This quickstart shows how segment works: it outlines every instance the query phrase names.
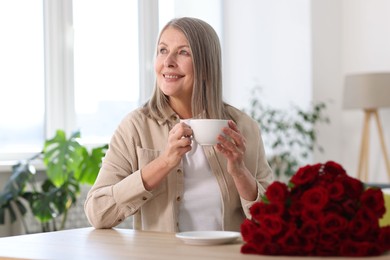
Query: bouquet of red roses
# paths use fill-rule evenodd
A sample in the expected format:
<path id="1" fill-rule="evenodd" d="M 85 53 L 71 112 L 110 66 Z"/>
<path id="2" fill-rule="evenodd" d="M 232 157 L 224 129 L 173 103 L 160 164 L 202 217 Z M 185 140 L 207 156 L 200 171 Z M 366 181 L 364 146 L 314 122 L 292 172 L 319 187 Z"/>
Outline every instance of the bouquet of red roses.
<path id="1" fill-rule="evenodd" d="M 245 243 L 240 252 L 248 254 L 307 256 L 370 256 L 379 255 L 390 249 L 390 226 L 380 227 L 379 220 L 385 213 L 383 192 L 378 188 L 366 188 L 362 182 L 354 178 L 348 176 L 342 166 L 334 162 L 330 161 L 324 164 L 309 165 L 301 168 L 292 176 L 288 185 L 275 181 L 267 189 L 261 201 L 254 204 L 250 209 L 252 220 L 246 219 L 241 226 L 242 237 Z"/>

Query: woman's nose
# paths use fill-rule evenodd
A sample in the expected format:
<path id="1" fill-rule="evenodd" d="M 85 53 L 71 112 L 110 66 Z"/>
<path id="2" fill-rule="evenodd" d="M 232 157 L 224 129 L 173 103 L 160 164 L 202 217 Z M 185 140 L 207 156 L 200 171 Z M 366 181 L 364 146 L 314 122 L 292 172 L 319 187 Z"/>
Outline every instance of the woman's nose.
<path id="1" fill-rule="evenodd" d="M 164 66 L 168 67 L 172 67 L 176 66 L 176 62 L 175 58 L 173 54 L 168 54 L 165 59 L 164 62 Z"/>

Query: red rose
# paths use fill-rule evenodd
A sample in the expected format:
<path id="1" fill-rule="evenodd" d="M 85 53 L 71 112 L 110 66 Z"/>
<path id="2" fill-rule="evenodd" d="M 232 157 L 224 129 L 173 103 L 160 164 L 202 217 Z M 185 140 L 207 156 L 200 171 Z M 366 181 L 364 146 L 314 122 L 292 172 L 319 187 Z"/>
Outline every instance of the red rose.
<path id="1" fill-rule="evenodd" d="M 338 255 L 337 249 L 336 247 L 328 246 L 319 246 L 314 249 L 314 255 L 319 256 L 334 256 Z"/>
<path id="2" fill-rule="evenodd" d="M 269 204 L 265 204 L 264 207 L 264 215 L 275 215 L 282 216 L 284 212 L 285 207 L 284 206 L 282 203 L 273 203 Z M 260 218 L 261 220 L 261 217 Z"/>
<path id="3" fill-rule="evenodd" d="M 379 238 L 379 243 L 380 247 L 384 250 L 390 250 L 390 242 L 389 244 L 390 238 L 390 226 L 385 226 L 387 227 L 382 227 L 380 231 Z"/>
<path id="4" fill-rule="evenodd" d="M 288 186 L 279 182 L 272 183 L 265 192 L 262 201 L 254 203 L 250 210 L 253 220 L 245 220 L 241 227 L 243 239 L 246 243 L 241 247 L 241 252 L 246 253 L 268 255 L 289 255 L 294 256 L 298 255 L 313 256 L 370 256 L 379 255 L 390 249 L 390 226 L 382 228 L 379 225 L 379 220 L 385 212 L 383 193 L 379 189 L 373 188 L 364 190 L 364 184 L 359 180 L 348 176 L 343 168 L 339 164 L 330 161 L 325 164 L 309 165 L 301 168 L 292 177 Z"/>
<path id="5" fill-rule="evenodd" d="M 257 228 L 253 234 L 253 237 L 252 242 L 256 243 L 257 244 L 261 244 L 270 243 L 272 242 L 272 238 L 270 234 L 266 232 L 266 230 L 258 228 L 258 230 Z"/>
<path id="6" fill-rule="evenodd" d="M 301 201 L 293 201 L 288 209 L 288 214 L 289 212 L 290 216 L 295 217 L 293 218 L 299 217 L 301 216 L 304 208 L 303 203 L 302 205 Z"/>
<path id="7" fill-rule="evenodd" d="M 325 163 L 323 170 L 323 172 L 332 176 L 335 178 L 340 175 L 346 175 L 346 172 L 344 168 L 339 164 L 333 161 L 329 161 Z"/>
<path id="8" fill-rule="evenodd" d="M 246 243 L 248 244 L 244 244 L 241 248 L 241 253 L 248 254 L 253 254 L 272 255 L 279 255 L 281 251 L 279 246 L 275 243 L 265 243 L 261 244 L 253 243 Z"/>
<path id="9" fill-rule="evenodd" d="M 336 251 L 337 246 L 340 242 L 340 237 L 339 235 L 335 233 L 325 232 L 321 232 L 319 235 L 319 237 L 317 249 L 320 248 L 324 249 L 323 250 L 328 252 L 327 255 L 334 255 L 336 254 L 335 249 Z"/>
<path id="10" fill-rule="evenodd" d="M 333 248 L 340 242 L 340 238 L 337 234 L 328 232 L 323 232 L 319 234 L 319 243 L 322 247 L 327 248 Z"/>
<path id="11" fill-rule="evenodd" d="M 269 185 L 265 193 L 267 199 L 271 202 L 285 202 L 287 198 L 288 194 L 288 189 L 287 184 L 276 181 Z"/>
<path id="12" fill-rule="evenodd" d="M 346 195 L 349 198 L 355 200 L 359 199 L 360 196 L 364 190 L 364 187 L 362 182 L 357 179 L 350 177 L 346 175 L 346 176 L 341 177 L 340 180 L 342 183 L 344 187 Z"/>
<path id="13" fill-rule="evenodd" d="M 384 214 L 386 211 L 386 209 L 384 205 L 384 197 L 382 192 L 381 189 L 377 188 L 369 188 L 362 194 L 360 200 L 362 207 L 366 207 L 372 210 L 375 214 L 377 218 L 381 218 Z"/>
<path id="14" fill-rule="evenodd" d="M 350 219 L 355 216 L 357 211 L 358 211 L 359 207 L 359 206 L 356 200 L 350 199 L 346 199 L 346 200 L 342 202 L 342 205 L 344 216 Z"/>
<path id="15" fill-rule="evenodd" d="M 362 256 L 360 250 L 360 246 L 357 242 L 349 240 L 345 241 L 344 240 L 340 247 L 340 252 L 338 253 L 342 256 Z"/>
<path id="16" fill-rule="evenodd" d="M 303 237 L 307 239 L 315 239 L 318 235 L 319 231 L 318 233 L 319 228 L 317 222 L 308 220 L 309 221 L 304 221 L 302 225 L 298 231 L 298 235 L 299 233 L 300 237 Z"/>
<path id="17" fill-rule="evenodd" d="M 320 210 L 325 206 L 329 199 L 329 195 L 327 190 L 321 187 L 315 187 L 309 189 L 305 192 L 303 194 L 301 200 L 304 207 L 307 207 L 311 209 Z"/>
<path id="18" fill-rule="evenodd" d="M 290 181 L 292 183 L 297 187 L 303 185 L 309 184 L 311 183 L 317 178 L 319 169 L 321 168 L 321 164 L 317 164 L 313 166 L 309 166 L 302 167 L 299 169 L 295 175 L 293 175 Z"/>
<path id="19" fill-rule="evenodd" d="M 252 241 L 253 239 L 254 234 L 256 230 L 257 229 L 258 229 L 257 225 L 250 220 L 249 219 L 245 219 L 243 223 L 242 223 L 240 227 L 243 240 L 246 241 Z"/>
<path id="20" fill-rule="evenodd" d="M 374 242 L 361 242 L 360 245 L 362 256 L 367 256 L 365 255 L 373 256 L 377 256 L 382 254 L 383 250 L 378 244 Z"/>
<path id="21" fill-rule="evenodd" d="M 345 190 L 343 184 L 340 182 L 334 182 L 330 184 L 329 185 L 328 187 L 329 193 L 330 200 L 331 199 L 335 201 L 339 201 L 345 197 Z"/>
<path id="22" fill-rule="evenodd" d="M 337 203 L 334 201 L 330 201 L 330 203 L 329 201 L 324 209 L 325 212 L 332 212 L 343 216 L 346 217 L 345 214 L 344 210 L 341 203 Z"/>
<path id="23" fill-rule="evenodd" d="M 280 255 L 281 253 L 281 249 L 279 245 L 275 243 L 267 243 L 263 244 L 258 244 L 256 248 L 257 252 L 264 255 Z"/>
<path id="24" fill-rule="evenodd" d="M 265 216 L 270 215 L 279 215 L 279 216 L 283 215 L 285 209 L 283 204 L 281 203 L 274 203 L 258 202 L 260 203 L 255 203 L 250 209 L 250 213 L 251 213 L 253 220 L 254 218 L 257 222 L 261 222 Z"/>
<path id="25" fill-rule="evenodd" d="M 312 255 L 314 254 L 313 250 L 314 251 L 316 245 L 316 241 L 317 242 L 315 238 L 305 237 L 300 236 L 300 242 L 301 246 L 300 247 L 300 251 L 301 255 Z"/>
<path id="26" fill-rule="evenodd" d="M 318 210 L 319 209 L 309 208 L 307 207 L 302 209 L 301 216 L 302 221 L 317 221 L 322 218 L 322 211 Z"/>
<path id="27" fill-rule="evenodd" d="M 256 248 L 257 246 L 256 244 L 252 243 L 247 243 L 242 246 L 240 251 L 242 252 L 240 253 L 247 254 L 257 254 L 257 253 L 261 254 L 261 252 L 258 252 Z"/>
<path id="28" fill-rule="evenodd" d="M 279 238 L 278 243 L 282 249 L 283 255 L 297 255 L 301 254 L 300 249 L 300 241 L 298 237 L 299 236 L 296 236 L 295 230 L 288 230 L 290 231 L 286 232 L 283 236 Z"/>
<path id="29" fill-rule="evenodd" d="M 349 222 L 348 227 L 348 231 L 351 237 L 357 240 L 361 240 L 363 241 L 369 239 L 371 239 L 373 235 L 377 235 L 379 231 L 379 222 L 372 211 L 370 210 L 364 209 L 360 209 L 356 214 L 354 218 Z"/>
<path id="30" fill-rule="evenodd" d="M 280 216 L 272 215 L 267 215 L 262 218 L 262 222 L 260 224 L 261 228 L 263 229 L 271 235 L 276 235 L 281 233 L 286 227 L 286 223 L 284 222 Z"/>
<path id="31" fill-rule="evenodd" d="M 343 217 L 335 213 L 331 212 L 330 213 L 326 213 L 320 222 L 320 228 L 326 232 L 329 233 L 333 233 L 337 234 L 342 233 L 346 230 L 348 225 L 347 220 Z"/>
<path id="32" fill-rule="evenodd" d="M 376 244 L 374 243 L 367 242 L 363 242 L 348 240 L 343 242 L 340 248 L 340 255 L 343 256 L 359 257 L 368 255 L 371 256 L 380 255 L 382 252 L 381 248 Z"/>
<path id="33" fill-rule="evenodd" d="M 250 208 L 250 210 L 249 210 L 252 217 L 252 219 L 253 219 L 258 222 L 263 214 L 264 214 L 266 205 L 264 202 L 257 202 L 259 203 L 254 203 Z"/>

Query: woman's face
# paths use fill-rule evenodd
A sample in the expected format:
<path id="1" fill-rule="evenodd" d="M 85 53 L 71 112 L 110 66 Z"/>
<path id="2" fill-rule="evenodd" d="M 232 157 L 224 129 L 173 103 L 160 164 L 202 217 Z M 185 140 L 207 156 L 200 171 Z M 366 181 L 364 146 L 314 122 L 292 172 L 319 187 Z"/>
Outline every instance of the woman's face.
<path id="1" fill-rule="evenodd" d="M 155 68 L 157 85 L 163 93 L 171 98 L 178 99 L 185 101 L 189 100 L 191 98 L 194 80 L 192 56 L 188 42 L 184 34 L 179 30 L 169 26 L 161 35 L 158 45 L 157 55 L 155 63 Z"/>

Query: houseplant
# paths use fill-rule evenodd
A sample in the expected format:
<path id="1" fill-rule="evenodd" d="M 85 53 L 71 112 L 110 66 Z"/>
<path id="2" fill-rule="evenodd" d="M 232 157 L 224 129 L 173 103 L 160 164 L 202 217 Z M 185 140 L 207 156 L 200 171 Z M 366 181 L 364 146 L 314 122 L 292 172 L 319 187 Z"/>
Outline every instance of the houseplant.
<path id="1" fill-rule="evenodd" d="M 315 150 L 323 151 L 323 148 L 318 144 L 316 128 L 318 124 L 331 122 L 325 114 L 326 106 L 324 102 L 313 103 L 306 111 L 298 106 L 292 106 L 291 109 L 285 110 L 273 108 L 265 103 L 261 98 L 261 88 L 255 87 L 252 91 L 248 113 L 251 117 L 257 121 L 261 129 L 264 142 L 267 151 L 268 161 L 276 176 L 280 181 L 293 175 L 300 165 L 306 164 L 311 153 Z"/>
<path id="2" fill-rule="evenodd" d="M 87 148 L 79 143 L 80 132 L 75 132 L 68 139 L 64 131 L 58 130 L 53 138 L 45 141 L 43 151 L 26 160 L 18 162 L 13 168 L 12 175 L 4 187 L 0 194 L 0 224 L 4 224 L 6 211 L 10 217 L 11 222 L 15 222 L 19 218 L 22 223 L 26 233 L 30 233 L 24 217 L 29 210 L 35 218 L 41 225 L 42 231 L 60 230 L 65 228 L 68 212 L 72 205 L 76 204 L 80 190 L 81 184 L 93 184 L 97 176 L 101 163 L 103 157 L 108 146 L 104 145 L 93 149 L 89 152 Z M 40 160 L 44 163 L 45 169 L 43 176 L 37 176 L 35 167 L 31 163 L 36 160 Z M 60 225 L 58 228 L 56 220 L 60 220 Z"/>

